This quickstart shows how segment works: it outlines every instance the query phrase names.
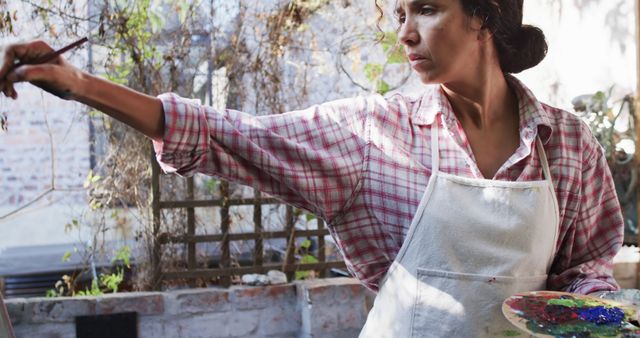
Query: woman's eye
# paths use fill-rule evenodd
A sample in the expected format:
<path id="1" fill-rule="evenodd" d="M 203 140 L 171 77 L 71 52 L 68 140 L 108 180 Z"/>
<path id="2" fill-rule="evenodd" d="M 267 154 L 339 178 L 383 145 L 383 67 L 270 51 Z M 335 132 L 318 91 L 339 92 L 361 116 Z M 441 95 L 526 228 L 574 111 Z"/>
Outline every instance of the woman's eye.
<path id="1" fill-rule="evenodd" d="M 427 15 L 432 14 L 436 11 L 431 7 L 422 7 L 420 10 L 420 14 L 423 15 Z"/>
<path id="2" fill-rule="evenodd" d="M 435 11 L 435 9 L 431 7 L 427 6 L 420 9 L 420 14 L 423 15 L 429 15 L 434 13 Z"/>

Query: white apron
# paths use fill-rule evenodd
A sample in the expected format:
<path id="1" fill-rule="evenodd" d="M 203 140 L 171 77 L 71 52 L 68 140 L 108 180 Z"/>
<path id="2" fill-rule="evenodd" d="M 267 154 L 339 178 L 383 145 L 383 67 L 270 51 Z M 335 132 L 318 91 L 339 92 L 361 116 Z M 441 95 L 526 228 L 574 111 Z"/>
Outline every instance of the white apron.
<path id="1" fill-rule="evenodd" d="M 506 298 L 515 293 L 545 289 L 548 271 L 553 260 L 559 223 L 559 211 L 546 156 L 540 140 L 536 139 L 537 151 L 541 160 L 545 181 L 515 182 L 465 178 L 439 172 L 438 118 L 432 131 L 432 175 L 401 249 L 383 281 L 360 337 L 490 337 L 505 336 L 505 330 L 518 330 L 502 316 L 501 305 Z"/>

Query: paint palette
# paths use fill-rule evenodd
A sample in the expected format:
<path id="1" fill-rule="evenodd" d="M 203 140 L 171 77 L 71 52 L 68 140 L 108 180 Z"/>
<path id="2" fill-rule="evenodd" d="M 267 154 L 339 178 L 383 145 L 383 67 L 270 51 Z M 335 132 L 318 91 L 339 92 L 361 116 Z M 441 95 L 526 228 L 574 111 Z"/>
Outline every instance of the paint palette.
<path id="1" fill-rule="evenodd" d="M 519 329 L 536 337 L 640 337 L 640 327 L 637 320 L 636 307 L 613 301 L 582 295 L 562 292 L 542 291 L 516 294 L 508 298 L 503 302 L 502 311 L 506 318 Z"/>

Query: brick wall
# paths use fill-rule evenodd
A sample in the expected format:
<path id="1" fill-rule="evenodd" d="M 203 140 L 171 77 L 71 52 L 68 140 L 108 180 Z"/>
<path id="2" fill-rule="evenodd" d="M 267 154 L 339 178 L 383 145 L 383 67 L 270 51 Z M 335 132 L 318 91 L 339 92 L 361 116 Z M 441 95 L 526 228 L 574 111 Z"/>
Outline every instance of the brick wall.
<path id="1" fill-rule="evenodd" d="M 57 189 L 81 189 L 89 168 L 89 135 L 87 118 L 83 108 L 79 104 L 60 100 L 33 87 L 21 86 L 19 93 L 20 97 L 18 101 L 8 100 L 0 100 L 0 111 L 8 113 L 9 131 L 0 134 L 0 192 L 0 205 L 4 207 L 18 207 L 28 202 L 52 187 L 52 178 Z M 75 194 L 80 198 L 85 195 L 82 191 Z M 54 150 L 52 155 L 51 149 L 52 145 Z"/>
<path id="2" fill-rule="evenodd" d="M 303 281 L 282 285 L 262 287 L 237 286 L 227 289 L 195 289 L 165 292 L 129 293 L 114 294 L 101 297 L 7 299 L 6 301 L 9 312 L 17 337 L 75 338 L 75 317 L 98 314 L 109 314 L 134 311 L 138 313 L 138 333 L 140 338 L 223 337 L 356 337 L 363 325 L 374 295 L 352 278 L 332 278 L 319 280 Z"/>
<path id="3" fill-rule="evenodd" d="M 0 111 L 6 112 L 8 116 L 9 128 L 7 132 L 0 132 L 0 224 L 5 230 L 0 238 L 0 249 L 17 246 L 68 243 L 74 241 L 64 231 L 64 225 L 77 215 L 71 211 L 74 206 L 78 209 L 85 204 L 86 193 L 82 187 L 84 181 L 90 169 L 89 132 L 86 109 L 79 104 L 58 99 L 36 88 L 22 85 L 18 89 L 20 97 L 18 101 L 0 99 Z M 57 189 L 47 194 L 41 199 L 8 218 L 3 217 L 28 204 L 52 188 Z"/>

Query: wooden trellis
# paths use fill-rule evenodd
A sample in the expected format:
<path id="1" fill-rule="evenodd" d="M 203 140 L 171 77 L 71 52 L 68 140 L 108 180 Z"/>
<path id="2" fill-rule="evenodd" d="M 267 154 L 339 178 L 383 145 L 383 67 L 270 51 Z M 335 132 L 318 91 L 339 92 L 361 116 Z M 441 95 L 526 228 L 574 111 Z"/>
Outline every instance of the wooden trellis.
<path id="1" fill-rule="evenodd" d="M 296 230 L 295 225 L 295 215 L 293 206 L 286 206 L 286 222 L 282 231 L 263 231 L 261 205 L 278 204 L 283 203 L 275 199 L 264 197 L 256 190 L 253 198 L 233 199 L 229 197 L 229 182 L 221 182 L 221 198 L 212 200 L 196 200 L 194 192 L 194 178 L 187 178 L 187 199 L 182 201 L 160 201 L 160 168 L 153 158 L 152 171 L 153 249 L 152 263 L 155 289 L 158 289 L 163 281 L 178 280 L 214 279 L 219 277 L 219 284 L 227 287 L 231 285 L 231 276 L 255 273 L 265 273 L 270 270 L 279 270 L 287 273 L 288 280 L 293 280 L 296 271 L 319 270 L 319 277 L 326 277 L 328 270 L 332 268 L 345 268 L 345 261 L 326 261 L 325 236 L 330 233 L 322 220 L 318 219 L 318 230 Z M 220 207 L 221 234 L 205 235 L 196 235 L 195 208 Z M 185 270 L 177 271 L 163 271 L 161 258 L 163 245 L 185 243 L 187 260 Z M 161 213 L 162 209 L 178 209 L 186 209 L 187 215 L 185 222 L 186 235 L 161 235 L 162 220 Z M 230 222 L 229 211 L 232 206 L 246 206 L 253 205 L 253 215 L 254 231 L 246 233 L 230 233 Z M 220 243 L 221 253 L 219 268 L 198 268 L 196 262 L 196 243 Z M 252 266 L 231 266 L 230 241 L 253 240 L 254 244 Z M 300 237 L 317 237 L 317 263 L 298 263 L 295 259 L 296 247 L 295 240 Z M 286 251 L 283 261 L 278 263 L 264 263 L 264 239 L 282 238 L 286 239 Z"/>

